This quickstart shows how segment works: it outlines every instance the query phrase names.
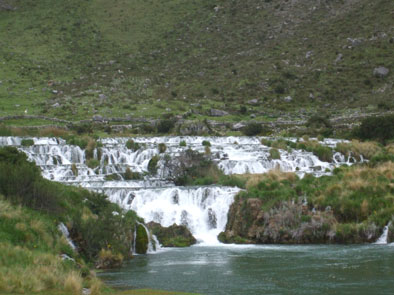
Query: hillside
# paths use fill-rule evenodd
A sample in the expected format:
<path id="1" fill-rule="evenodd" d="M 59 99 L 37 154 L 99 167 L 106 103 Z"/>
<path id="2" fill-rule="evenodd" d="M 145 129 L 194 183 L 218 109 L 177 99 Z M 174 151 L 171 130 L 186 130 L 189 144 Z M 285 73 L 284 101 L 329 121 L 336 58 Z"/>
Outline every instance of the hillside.
<path id="1" fill-rule="evenodd" d="M 100 0 L 79 1 L 41 0 L 1 0 L 0 5 L 0 97 L 0 117 L 10 115 L 43 115 L 72 121 L 90 119 L 94 116 L 130 118 L 159 118 L 185 114 L 186 118 L 198 120 L 209 119 L 228 122 L 253 119 L 262 122 L 280 120 L 305 120 L 316 113 L 333 117 L 385 112 L 393 109 L 394 31 L 393 13 L 394 5 L 391 0 L 347 0 L 343 1 L 281 0 L 231 0 L 193 0 L 150 1 Z M 13 125 L 44 124 L 40 120 L 6 121 Z M 378 67 L 389 69 L 388 73 L 374 71 Z M 227 113 L 211 112 L 213 108 Z"/>

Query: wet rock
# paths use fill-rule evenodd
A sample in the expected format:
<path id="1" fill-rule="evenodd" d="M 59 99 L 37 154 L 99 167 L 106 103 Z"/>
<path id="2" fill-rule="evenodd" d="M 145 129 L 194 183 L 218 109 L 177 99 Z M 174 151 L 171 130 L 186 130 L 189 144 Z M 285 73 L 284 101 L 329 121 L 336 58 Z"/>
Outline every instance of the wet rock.
<path id="1" fill-rule="evenodd" d="M 186 226 L 173 224 L 172 226 L 168 227 L 164 227 L 159 224 L 154 222 L 151 222 L 146 225 L 150 230 L 158 239 L 162 246 L 167 247 L 187 247 L 192 245 L 196 243 L 196 240 Z"/>
<path id="2" fill-rule="evenodd" d="M 381 66 L 382 67 L 378 67 L 373 70 L 373 75 L 377 77 L 384 77 L 388 75 L 389 73 L 389 69 L 385 67 Z"/>

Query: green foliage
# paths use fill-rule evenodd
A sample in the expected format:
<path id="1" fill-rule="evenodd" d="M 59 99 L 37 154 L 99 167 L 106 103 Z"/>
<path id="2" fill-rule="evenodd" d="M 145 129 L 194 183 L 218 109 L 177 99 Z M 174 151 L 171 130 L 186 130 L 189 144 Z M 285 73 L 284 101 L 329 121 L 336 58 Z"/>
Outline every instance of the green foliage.
<path id="1" fill-rule="evenodd" d="M 260 134 L 263 130 L 261 124 L 255 123 L 252 122 L 252 123 L 247 124 L 243 129 L 242 131 L 244 135 L 249 136 L 254 136 Z"/>
<path id="2" fill-rule="evenodd" d="M 157 166 L 160 159 L 159 156 L 156 155 L 152 157 L 148 164 L 148 169 L 149 173 L 151 173 L 153 175 L 157 173 L 158 166 Z"/>
<path id="3" fill-rule="evenodd" d="M 142 175 L 140 173 L 131 171 L 131 169 L 129 168 L 127 168 L 124 175 L 124 179 L 127 180 L 138 180 L 142 179 Z"/>
<path id="4" fill-rule="evenodd" d="M 32 222 L 18 225 L 19 229 L 15 230 L 16 221 L 0 222 L 0 237 L 17 244 L 23 244 L 27 247 L 46 249 L 57 247 L 54 243 L 58 234 L 56 227 L 58 223 L 62 221 L 70 224 L 69 228 L 71 236 L 78 246 L 83 257 L 90 261 L 94 261 L 101 249 L 111 247 L 113 252 L 122 254 L 124 257 L 128 257 L 132 241 L 132 234 L 129 228 L 138 220 L 136 215 L 132 210 L 124 214 L 118 205 L 111 203 L 105 195 L 97 194 L 78 188 L 48 181 L 42 178 L 40 171 L 33 163 L 27 161 L 25 154 L 19 152 L 14 148 L 6 147 L 0 149 L 0 192 L 6 200 L 14 204 L 28 208 L 20 210 L 30 210 L 28 215 L 21 213 L 17 216 L 32 216 L 31 220 L 41 220 L 42 225 L 31 225 Z M 43 227 L 50 227 L 50 234 L 42 238 Z M 61 246 L 62 251 L 71 252 L 66 246 Z"/>
<path id="5" fill-rule="evenodd" d="M 205 140 L 203 140 L 202 143 L 202 145 L 206 147 L 210 147 L 211 145 L 211 143 L 209 141 Z"/>
<path id="6" fill-rule="evenodd" d="M 355 130 L 355 135 L 364 140 L 376 140 L 384 143 L 394 138 L 394 115 L 387 115 L 389 116 L 375 117 L 370 117 L 365 119 L 361 122 L 361 126 Z"/>
<path id="7" fill-rule="evenodd" d="M 27 147 L 34 145 L 34 140 L 30 139 L 22 139 L 21 144 L 22 146 Z"/>
<path id="8" fill-rule="evenodd" d="M 160 133 L 168 133 L 172 130 L 175 125 L 175 123 L 173 119 L 162 119 L 164 120 L 160 120 L 157 126 L 157 131 Z"/>
<path id="9" fill-rule="evenodd" d="M 86 165 L 90 168 L 92 169 L 96 168 L 100 165 L 100 161 L 96 159 L 90 159 L 86 161 Z"/>
<path id="10" fill-rule="evenodd" d="M 186 141 L 182 140 L 179 145 L 181 147 L 186 147 L 187 146 Z"/>
<path id="11" fill-rule="evenodd" d="M 160 143 L 158 146 L 158 149 L 159 153 L 164 153 L 166 151 L 167 147 L 164 143 Z"/>
<path id="12" fill-rule="evenodd" d="M 126 147 L 131 150 L 135 152 L 136 151 L 140 149 L 141 147 L 139 143 L 134 141 L 135 140 L 129 139 L 126 143 Z"/>
<path id="13" fill-rule="evenodd" d="M 136 253 L 141 254 L 145 254 L 147 253 L 148 245 L 148 235 L 143 225 L 142 224 L 138 224 L 136 227 L 136 234 L 135 249 Z"/>
<path id="14" fill-rule="evenodd" d="M 275 148 L 271 148 L 269 151 L 271 159 L 278 159 L 282 158 L 280 156 L 280 152 Z"/>

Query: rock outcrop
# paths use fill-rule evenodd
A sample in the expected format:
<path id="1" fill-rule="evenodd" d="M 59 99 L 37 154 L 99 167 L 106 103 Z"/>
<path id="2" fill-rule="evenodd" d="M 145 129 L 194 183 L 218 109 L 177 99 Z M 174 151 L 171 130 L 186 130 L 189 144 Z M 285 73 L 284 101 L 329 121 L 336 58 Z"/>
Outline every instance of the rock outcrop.
<path id="1" fill-rule="evenodd" d="M 266 211 L 262 209 L 264 204 L 262 200 L 255 198 L 246 198 L 238 197 L 229 209 L 228 220 L 225 231 L 219 234 L 219 240 L 224 243 L 257 244 L 305 244 L 328 243 L 353 243 L 374 242 L 380 235 L 379 228 L 374 225 L 366 225 L 360 224 L 358 227 L 354 228 L 339 224 L 330 208 L 326 208 L 326 210 L 320 211 L 309 207 L 301 197 L 298 201 L 283 201 L 280 205 L 271 208 Z"/>
<path id="2" fill-rule="evenodd" d="M 157 238 L 162 246 L 167 247 L 187 247 L 192 245 L 196 243 L 196 240 L 186 226 L 173 224 L 172 226 L 168 227 L 164 227 L 159 224 L 154 222 L 151 222 L 146 225 L 150 230 Z"/>

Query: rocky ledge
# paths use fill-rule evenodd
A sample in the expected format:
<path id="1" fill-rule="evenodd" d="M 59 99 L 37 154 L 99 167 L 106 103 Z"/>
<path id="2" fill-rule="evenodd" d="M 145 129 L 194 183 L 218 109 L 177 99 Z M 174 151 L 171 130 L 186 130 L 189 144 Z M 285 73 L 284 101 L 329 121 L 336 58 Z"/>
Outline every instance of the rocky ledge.
<path id="1" fill-rule="evenodd" d="M 353 227 L 338 222 L 330 208 L 328 207 L 323 211 L 319 211 L 309 207 L 301 197 L 299 201 L 283 202 L 278 206 L 265 210 L 263 204 L 262 200 L 255 198 L 247 198 L 237 197 L 235 201 L 230 208 L 228 215 L 228 221 L 225 231 L 219 234 L 219 240 L 224 243 L 251 244 L 307 244 L 330 243 L 358 243 L 375 242 L 379 237 L 382 229 L 373 224 L 360 224 Z"/>
<path id="2" fill-rule="evenodd" d="M 147 223 L 147 225 L 150 230 L 157 238 L 162 246 L 167 247 L 187 247 L 192 245 L 196 243 L 196 240 L 186 226 L 173 224 L 172 226 L 168 227 L 164 227 L 159 224 L 154 222 Z"/>

